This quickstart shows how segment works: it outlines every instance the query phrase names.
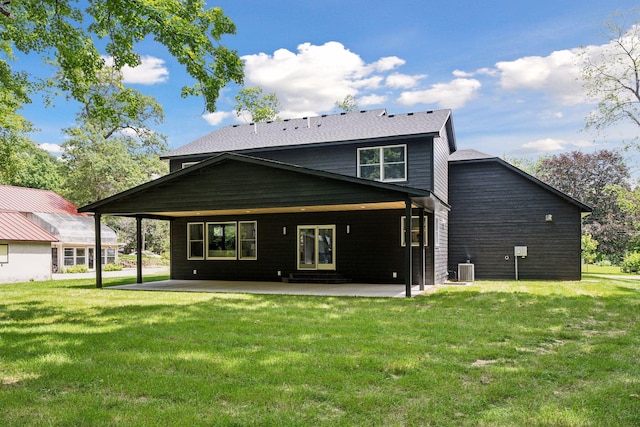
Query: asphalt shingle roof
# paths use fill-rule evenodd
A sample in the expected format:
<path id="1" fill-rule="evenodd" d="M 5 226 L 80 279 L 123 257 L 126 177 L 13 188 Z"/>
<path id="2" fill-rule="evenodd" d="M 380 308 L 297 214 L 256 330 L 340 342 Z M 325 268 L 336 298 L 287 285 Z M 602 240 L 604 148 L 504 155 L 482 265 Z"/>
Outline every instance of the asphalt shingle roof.
<path id="1" fill-rule="evenodd" d="M 449 156 L 449 161 L 462 161 L 473 160 L 486 159 L 497 158 L 497 156 L 492 155 L 488 154 L 472 149 L 466 149 L 462 150 L 458 150 Z"/>
<path id="2" fill-rule="evenodd" d="M 444 110 L 399 114 L 387 114 L 384 109 L 319 116 L 294 119 L 289 119 L 223 127 L 166 154 L 162 158 L 182 157 L 192 155 L 242 151 L 266 147 L 273 148 L 341 141 L 354 141 L 407 135 L 436 134 L 442 131 L 451 117 L 451 110 Z"/>

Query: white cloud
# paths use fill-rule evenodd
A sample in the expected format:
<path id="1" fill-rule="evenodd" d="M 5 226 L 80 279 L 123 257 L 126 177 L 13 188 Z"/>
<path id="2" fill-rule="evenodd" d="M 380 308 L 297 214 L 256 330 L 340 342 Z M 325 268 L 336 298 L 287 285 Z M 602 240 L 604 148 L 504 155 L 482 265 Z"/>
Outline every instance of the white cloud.
<path id="1" fill-rule="evenodd" d="M 389 97 L 380 95 L 373 94 L 371 95 L 365 96 L 356 99 L 357 104 L 361 107 L 365 107 L 375 105 L 379 105 L 385 103 Z"/>
<path id="2" fill-rule="evenodd" d="M 406 63 L 406 61 L 400 58 L 395 56 L 385 57 L 375 62 L 371 65 L 373 69 L 380 72 L 389 71 Z"/>
<path id="3" fill-rule="evenodd" d="M 393 88 L 408 89 L 416 87 L 420 80 L 425 78 L 427 76 L 424 74 L 415 75 L 411 75 L 396 73 L 394 73 L 386 77 L 386 86 Z"/>
<path id="4" fill-rule="evenodd" d="M 457 78 L 448 83 L 440 83 L 432 85 L 430 89 L 418 91 L 403 92 L 398 99 L 398 102 L 404 105 L 427 104 L 437 104 L 441 108 L 461 108 L 469 101 L 475 98 L 482 84 L 478 80 L 472 79 Z"/>
<path id="5" fill-rule="evenodd" d="M 585 98 L 579 78 L 580 72 L 576 50 L 562 50 L 553 52 L 546 57 L 536 56 L 523 57 L 512 61 L 499 62 L 495 65 L 499 71 L 500 85 L 503 89 L 514 91 L 525 89 L 544 93 L 557 99 L 564 105 L 575 105 L 585 102 Z"/>
<path id="6" fill-rule="evenodd" d="M 373 100 L 371 91 L 379 89 L 385 80 L 386 73 L 404 64 L 404 60 L 395 56 L 385 57 L 368 64 L 357 54 L 351 51 L 340 43 L 335 41 L 319 45 L 305 43 L 298 45 L 296 53 L 285 49 L 278 49 L 273 54 L 259 53 L 242 57 L 245 63 L 245 86 L 260 86 L 267 92 L 276 92 L 282 106 L 281 117 L 298 117 L 317 114 L 322 111 L 329 111 L 348 94 L 356 96 L 361 102 L 366 99 Z"/>
<path id="7" fill-rule="evenodd" d="M 211 113 L 203 114 L 203 118 L 212 126 L 216 126 L 223 122 L 226 119 L 235 115 L 235 113 L 233 112 L 216 111 Z"/>
<path id="8" fill-rule="evenodd" d="M 58 154 L 64 152 L 63 148 L 60 145 L 51 143 L 43 143 L 38 145 L 39 148 L 46 151 L 50 153 Z"/>
<path id="9" fill-rule="evenodd" d="M 169 77 L 169 71 L 164 65 L 164 60 L 151 56 L 141 56 L 141 64 L 135 67 L 124 66 L 121 70 L 123 77 L 123 82 L 125 83 L 149 85 L 166 82 Z M 104 57 L 105 63 L 108 66 L 113 66 L 114 61 L 112 57 Z"/>
<path id="10" fill-rule="evenodd" d="M 525 154 L 541 154 L 551 152 L 558 152 L 578 148 L 590 148 L 598 145 L 592 142 L 583 140 L 575 141 L 569 141 L 561 139 L 549 138 L 543 138 L 523 144 L 517 152 Z"/>

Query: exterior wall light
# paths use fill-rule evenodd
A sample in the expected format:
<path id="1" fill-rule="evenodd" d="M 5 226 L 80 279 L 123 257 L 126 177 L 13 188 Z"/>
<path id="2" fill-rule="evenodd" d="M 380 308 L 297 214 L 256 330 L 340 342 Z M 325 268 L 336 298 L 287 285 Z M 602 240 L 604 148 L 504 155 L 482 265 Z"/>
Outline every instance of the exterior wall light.
<path id="1" fill-rule="evenodd" d="M 551 214 L 547 214 L 545 217 L 546 222 L 552 222 L 553 220 L 553 215 Z"/>

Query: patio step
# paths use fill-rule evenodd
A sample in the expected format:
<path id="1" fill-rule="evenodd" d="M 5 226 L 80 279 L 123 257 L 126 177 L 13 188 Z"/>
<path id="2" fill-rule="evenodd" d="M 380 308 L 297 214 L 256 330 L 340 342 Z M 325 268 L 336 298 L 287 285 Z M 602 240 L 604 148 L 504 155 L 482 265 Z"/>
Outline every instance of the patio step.
<path id="1" fill-rule="evenodd" d="M 307 272 L 302 272 L 290 273 L 287 277 L 283 277 L 282 281 L 286 283 L 308 283 L 331 284 L 337 284 L 350 283 L 351 279 L 346 278 L 340 274 L 335 272 L 326 272 L 311 271 Z"/>

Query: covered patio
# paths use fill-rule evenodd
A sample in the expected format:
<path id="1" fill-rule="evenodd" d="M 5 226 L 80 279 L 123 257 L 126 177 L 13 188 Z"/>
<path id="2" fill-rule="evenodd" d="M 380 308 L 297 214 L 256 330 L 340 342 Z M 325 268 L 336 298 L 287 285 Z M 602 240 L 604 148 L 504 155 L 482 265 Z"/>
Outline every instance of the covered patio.
<path id="1" fill-rule="evenodd" d="M 429 221 L 430 232 L 424 233 L 426 216 L 438 209 L 449 209 L 447 205 L 428 191 L 313 170 L 286 164 L 234 154 L 226 153 L 84 207 L 79 211 L 95 213 L 96 241 L 99 245 L 101 215 L 129 216 L 137 218 L 138 265 L 141 265 L 141 219 L 146 218 L 171 221 L 171 280 L 154 284 L 143 283 L 141 269 L 137 275 L 138 285 L 128 285 L 122 289 L 168 290 L 291 294 L 298 295 L 411 296 L 419 293 L 434 282 L 432 277 L 425 277 L 425 267 L 433 265 L 433 255 L 425 256 L 426 241 L 433 238 L 433 221 Z M 351 254 L 359 257 L 358 248 L 370 248 L 356 240 L 356 235 L 374 236 L 381 230 L 376 220 L 366 226 L 356 221 L 358 216 L 368 212 L 370 218 L 379 218 L 383 212 L 394 212 L 394 218 L 404 217 L 403 235 L 406 242 L 412 242 L 412 218 L 419 218 L 417 245 L 400 245 L 400 237 L 392 236 L 381 242 L 381 252 L 392 246 L 396 254 L 395 263 L 382 274 L 363 279 L 354 276 L 353 282 L 340 285 L 274 282 L 293 269 L 291 255 L 276 253 L 275 246 L 286 240 L 287 248 L 295 248 L 295 223 L 279 224 L 277 219 L 293 215 L 316 215 L 316 224 L 338 224 L 331 226 L 344 243 L 339 247 L 347 256 L 349 245 L 353 248 Z M 192 242 L 186 232 L 189 223 L 205 223 L 226 224 L 239 218 L 247 222 L 261 222 L 260 230 L 267 230 L 258 243 L 262 247 L 258 261 L 244 262 L 209 261 L 209 257 L 194 261 L 190 257 L 187 242 Z M 381 254 L 377 260 L 366 262 L 352 257 L 341 264 L 343 269 L 358 261 L 361 268 L 380 268 Z M 96 266 L 96 287 L 102 287 L 102 270 Z M 261 267 L 259 280 L 248 277 L 248 271 Z M 399 224 L 394 220 L 384 224 L 395 232 Z M 339 224 L 335 217 L 351 215 L 350 219 Z M 370 280 L 376 285 L 357 285 Z M 413 261 L 413 248 L 420 251 Z M 418 281 L 411 280 L 413 273 L 417 273 Z M 395 284 L 387 284 L 393 277 Z"/>
<path id="2" fill-rule="evenodd" d="M 406 291 L 396 284 L 362 284 L 358 283 L 340 284 L 303 284 L 305 285 L 280 282 L 256 282 L 209 280 L 174 280 L 161 281 L 112 286 L 104 289 L 141 291 L 198 292 L 227 293 L 291 295 L 324 296 L 355 297 L 370 297 L 401 298 L 406 297 Z M 413 286 L 411 292 L 411 296 L 416 296 L 434 291 L 435 286 L 427 286 L 422 289 L 418 286 Z"/>

